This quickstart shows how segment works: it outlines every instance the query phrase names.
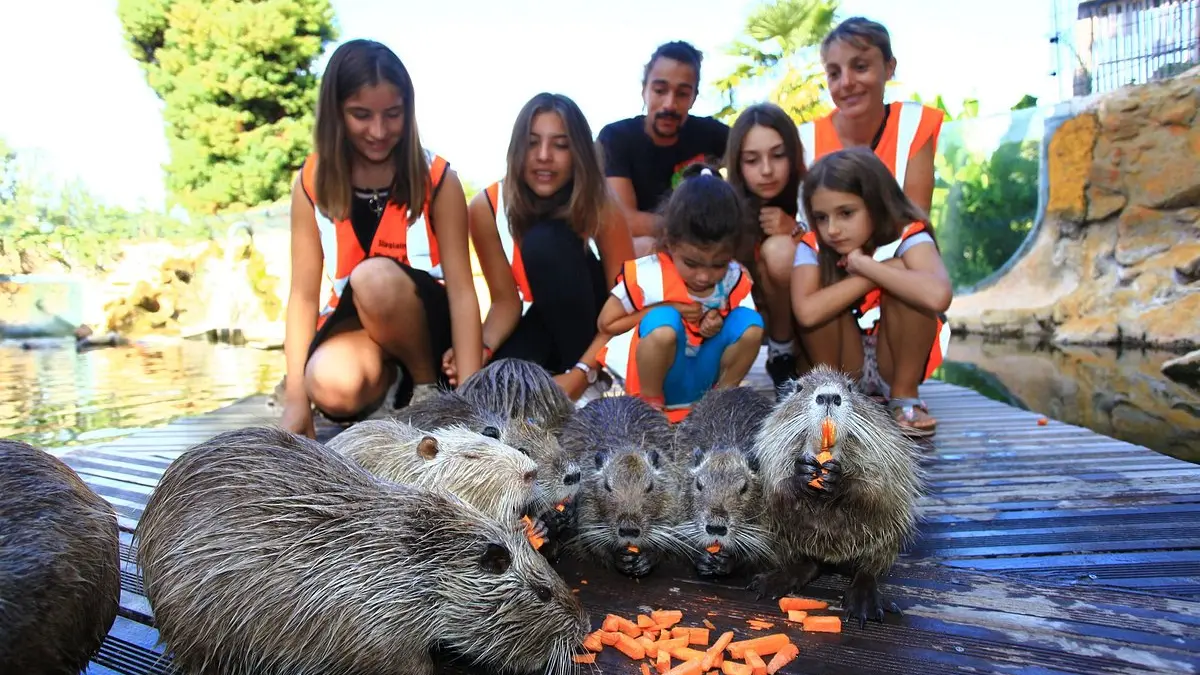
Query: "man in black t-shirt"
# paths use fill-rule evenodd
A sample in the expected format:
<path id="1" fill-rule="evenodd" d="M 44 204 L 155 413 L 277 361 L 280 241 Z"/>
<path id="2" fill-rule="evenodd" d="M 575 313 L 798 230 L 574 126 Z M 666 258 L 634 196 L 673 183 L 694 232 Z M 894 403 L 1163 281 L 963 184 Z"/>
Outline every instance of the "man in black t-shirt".
<path id="1" fill-rule="evenodd" d="M 694 162 L 705 161 L 715 165 L 721 163 L 729 133 L 729 126 L 710 117 L 696 117 L 688 114 L 697 97 L 702 54 L 687 42 L 677 41 L 660 45 L 645 67 L 642 94 L 647 113 L 608 124 L 601 129 L 597 139 L 602 149 L 607 181 L 624 208 L 634 240 L 636 256 L 646 255 L 653 250 L 656 217 L 653 212 L 677 184 L 681 170 Z"/>

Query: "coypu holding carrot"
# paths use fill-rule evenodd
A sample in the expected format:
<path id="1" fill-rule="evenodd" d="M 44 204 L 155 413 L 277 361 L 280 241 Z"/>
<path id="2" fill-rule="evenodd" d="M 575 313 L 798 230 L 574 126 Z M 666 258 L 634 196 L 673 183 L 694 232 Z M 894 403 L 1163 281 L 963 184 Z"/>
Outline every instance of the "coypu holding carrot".
<path id="1" fill-rule="evenodd" d="M 434 648 L 487 667 L 542 673 L 574 673 L 572 655 L 590 627 L 586 611 L 546 560 L 528 545 L 519 522 L 501 523 L 448 492 L 383 480 L 315 441 L 271 427 L 251 427 L 223 433 L 188 450 L 168 467 L 146 506 L 137 531 L 138 559 L 161 638 L 183 673 L 289 675 L 296 673 L 398 673 L 429 675 L 436 672 Z"/>
<path id="2" fill-rule="evenodd" d="M 878 583 L 890 569 L 904 545 L 915 536 L 917 524 L 916 505 L 924 486 L 924 475 L 919 462 L 919 448 L 880 407 L 856 389 L 847 374 L 820 365 L 795 382 L 762 427 L 755 440 L 755 451 L 760 461 L 768 518 L 773 531 L 779 567 L 757 576 L 750 586 L 761 594 L 776 597 L 798 591 L 820 575 L 822 566 L 840 566 L 852 577 L 842 601 L 847 615 L 864 625 L 868 619 L 883 621 L 884 605 Z"/>
<path id="3" fill-rule="evenodd" d="M 463 426 L 448 426 L 427 432 L 395 419 L 375 419 L 356 423 L 330 440 L 327 447 L 345 456 L 372 474 L 388 480 L 447 490 L 502 522 L 518 519 L 535 497 L 536 464 L 529 456 L 500 441 L 492 434 L 477 433 Z"/>
<path id="4" fill-rule="evenodd" d="M 543 552 L 553 559 L 557 555 L 559 540 L 569 536 L 569 519 L 573 515 L 574 501 L 579 488 L 580 470 L 563 449 L 556 435 L 546 427 L 533 420 L 517 417 L 455 392 L 444 391 L 397 411 L 397 419 L 424 430 L 435 431 L 449 427 L 464 426 L 471 431 L 495 438 L 532 459 L 537 467 L 534 493 L 523 512 L 532 518 L 537 535 L 549 538 L 550 544 Z M 504 405 L 504 400 L 492 400 L 491 405 Z"/>
<path id="5" fill-rule="evenodd" d="M 623 574 L 639 577 L 649 574 L 662 558 L 671 555 L 688 555 L 687 547 L 673 529 L 682 521 L 682 480 L 679 463 L 675 459 L 674 434 L 665 415 L 641 399 L 625 395 L 595 399 L 576 412 L 564 428 L 561 437 L 565 449 L 586 469 L 578 507 L 578 534 L 565 544 L 578 556 L 606 566 L 613 566 Z"/>
<path id="6" fill-rule="evenodd" d="M 773 551 L 769 532 L 763 519 L 763 497 L 757 457 L 754 453 L 754 439 L 773 408 L 773 401 L 749 386 L 710 391 L 693 406 L 692 411 L 676 428 L 676 444 L 682 457 L 688 457 L 689 476 L 684 488 L 683 522 L 677 532 L 694 547 L 693 559 L 697 572 L 703 576 L 726 576 L 742 565 L 759 563 L 770 559 Z"/>
<path id="7" fill-rule="evenodd" d="M 0 663 L 0 672 L 28 675 L 73 675 L 85 670 L 116 619 L 120 596 L 119 535 L 117 516 L 112 506 L 86 485 L 72 469 L 53 455 L 23 442 L 0 440 Z"/>

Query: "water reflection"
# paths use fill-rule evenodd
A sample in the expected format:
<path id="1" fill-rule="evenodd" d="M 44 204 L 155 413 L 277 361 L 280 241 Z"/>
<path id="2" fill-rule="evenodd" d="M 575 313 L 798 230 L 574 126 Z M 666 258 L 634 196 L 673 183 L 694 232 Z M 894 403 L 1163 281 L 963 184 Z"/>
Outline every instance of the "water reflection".
<path id="1" fill-rule="evenodd" d="M 1142 445 L 1177 458 L 1200 463 L 1200 392 L 1162 376 L 1160 366 L 1175 355 L 1167 352 L 1080 347 L 1048 347 L 1013 341 L 991 341 L 975 336 L 955 337 L 948 360 L 934 377 L 971 388 L 989 397 L 1115 438 Z"/>
<path id="2" fill-rule="evenodd" d="M 271 391 L 285 370 L 282 351 L 265 351 L 199 342 L 182 342 L 109 348 L 76 354 L 72 341 L 42 341 L 33 349 L 25 349 L 17 342 L 0 342 L 0 438 L 19 439 L 49 450 L 100 441 L 169 422 L 175 418 L 214 410 L 249 395 Z"/>

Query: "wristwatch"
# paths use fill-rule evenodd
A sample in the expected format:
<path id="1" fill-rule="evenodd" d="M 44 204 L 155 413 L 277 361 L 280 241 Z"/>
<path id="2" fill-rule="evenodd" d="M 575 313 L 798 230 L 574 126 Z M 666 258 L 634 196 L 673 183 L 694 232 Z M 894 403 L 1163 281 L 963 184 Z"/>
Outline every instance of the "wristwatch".
<path id="1" fill-rule="evenodd" d="M 597 371 L 588 366 L 585 362 L 580 361 L 575 364 L 574 368 L 581 370 L 585 375 L 586 381 L 590 384 L 595 384 L 598 375 Z"/>

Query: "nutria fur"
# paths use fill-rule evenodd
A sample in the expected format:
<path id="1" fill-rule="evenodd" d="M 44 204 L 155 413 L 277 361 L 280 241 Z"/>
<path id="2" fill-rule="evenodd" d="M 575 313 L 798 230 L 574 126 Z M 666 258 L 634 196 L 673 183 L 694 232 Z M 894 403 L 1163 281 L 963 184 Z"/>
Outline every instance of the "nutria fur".
<path id="1" fill-rule="evenodd" d="M 775 532 L 781 567 L 758 576 L 752 585 L 762 593 L 776 596 L 799 590 L 820 575 L 822 565 L 843 566 L 852 577 L 842 601 L 847 615 L 864 625 L 867 619 L 882 621 L 884 605 L 877 583 L 891 568 L 901 549 L 913 539 L 917 526 L 916 505 L 923 488 L 923 473 L 919 463 L 919 450 L 882 407 L 856 389 L 847 375 L 820 365 L 795 382 L 760 430 L 755 442 L 769 514 Z M 808 485 L 819 468 L 815 455 L 820 451 L 822 421 L 827 415 L 836 421 L 837 435 L 821 490 Z"/>
<path id="2" fill-rule="evenodd" d="M 773 552 L 770 534 L 766 526 L 761 482 L 753 446 L 755 437 L 773 408 L 773 401 L 748 386 L 710 391 L 693 406 L 689 414 L 676 428 L 676 442 L 681 460 L 688 465 L 690 474 L 684 489 L 684 521 L 677 531 L 691 544 L 697 571 L 702 575 L 721 576 L 729 574 L 742 564 L 752 564 L 771 559 Z M 705 549 L 715 544 L 721 548 L 715 555 Z"/>
<path id="3" fill-rule="evenodd" d="M 489 435 L 476 432 L 463 425 L 446 426 L 427 431 L 394 419 L 375 419 L 356 423 L 330 440 L 327 445 L 376 476 L 389 480 L 449 491 L 492 517 L 505 521 L 519 517 L 534 497 L 537 466 L 530 457 Z"/>
<path id="4" fill-rule="evenodd" d="M 503 358 L 491 362 L 466 379 L 457 390 L 465 398 L 486 409 L 515 418 L 525 419 L 550 430 L 558 430 L 575 413 L 575 406 L 564 390 L 555 382 L 550 372 L 538 364 L 526 360 L 513 358 Z"/>
<path id="5" fill-rule="evenodd" d="M 572 518 L 580 482 L 580 466 L 568 456 L 554 433 L 534 420 L 513 416 L 506 412 L 471 399 L 456 392 L 441 392 L 396 412 L 398 418 L 420 429 L 433 430 L 460 423 L 472 431 L 489 435 L 531 457 L 537 465 L 537 479 L 533 502 L 528 506 L 528 514 L 537 520 L 552 543 L 570 535 L 568 522 Z M 560 512 L 555 507 L 561 504 L 565 508 Z M 556 553 L 556 545 L 546 553 Z"/>
<path id="6" fill-rule="evenodd" d="M 586 469 L 578 509 L 578 534 L 566 544 L 578 555 L 605 565 L 613 565 L 624 574 L 638 576 L 647 575 L 664 556 L 675 554 L 687 555 L 687 547 L 672 530 L 681 520 L 681 482 L 674 450 L 674 434 L 665 416 L 641 399 L 629 396 L 594 399 L 581 409 L 568 421 L 561 435 L 563 446 Z M 635 555 L 627 551 L 630 545 L 640 550 Z"/>
<path id="7" fill-rule="evenodd" d="M 573 673 L 572 653 L 589 629 L 588 615 L 563 581 L 529 545 L 519 523 L 502 524 L 447 492 L 381 480 L 315 441 L 270 427 L 252 427 L 223 433 L 188 450 L 168 467 L 146 506 L 137 533 L 139 563 L 161 637 L 177 666 L 188 675 L 292 675 L 296 673 L 436 673 L 430 649 L 445 650 L 485 666 L 541 673 Z"/>
<path id="8" fill-rule="evenodd" d="M 113 507 L 85 484 L 73 470 L 55 456 L 22 442 L 0 440 L 0 672 L 28 675 L 75 675 L 85 669 L 114 623 L 119 605 L 120 585 L 118 521 Z"/>

